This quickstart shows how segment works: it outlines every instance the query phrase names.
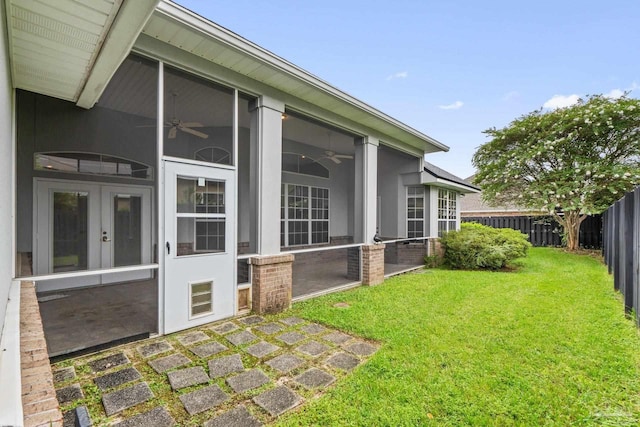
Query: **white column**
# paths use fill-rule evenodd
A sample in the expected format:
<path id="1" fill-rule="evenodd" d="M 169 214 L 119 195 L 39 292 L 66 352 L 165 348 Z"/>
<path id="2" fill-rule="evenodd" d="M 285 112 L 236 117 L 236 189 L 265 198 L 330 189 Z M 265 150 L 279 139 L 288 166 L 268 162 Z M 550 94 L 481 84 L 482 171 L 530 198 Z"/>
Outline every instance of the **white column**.
<path id="1" fill-rule="evenodd" d="M 364 137 L 360 143 L 356 145 L 355 156 L 355 225 L 354 242 L 369 244 L 373 243 L 373 238 L 376 232 L 377 190 L 377 151 L 379 142 L 376 138 L 368 137 Z"/>
<path id="2" fill-rule="evenodd" d="M 429 192 L 429 229 L 425 231 L 427 231 L 426 236 L 433 237 L 438 237 L 438 187 L 428 186 Z"/>
<path id="3" fill-rule="evenodd" d="M 266 255 L 276 254 L 280 253 L 280 203 L 282 159 L 282 115 L 284 111 L 284 103 L 262 95 L 251 107 L 252 111 L 251 122 L 250 167 L 251 220 L 250 239 L 250 252 Z"/>

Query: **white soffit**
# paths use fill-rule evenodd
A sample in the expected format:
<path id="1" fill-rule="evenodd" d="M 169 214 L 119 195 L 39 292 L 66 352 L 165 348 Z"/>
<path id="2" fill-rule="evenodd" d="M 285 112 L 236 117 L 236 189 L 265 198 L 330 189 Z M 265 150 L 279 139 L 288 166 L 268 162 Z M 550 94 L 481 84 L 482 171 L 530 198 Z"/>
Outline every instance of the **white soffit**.
<path id="1" fill-rule="evenodd" d="M 159 0 L 6 0 L 11 68 L 14 87 L 74 102 L 81 101 L 77 104 L 88 109 L 95 103 L 108 81 L 129 51 L 144 24 L 155 8 Z"/>
<path id="2" fill-rule="evenodd" d="M 302 69 L 228 30 L 168 0 L 162 0 L 142 31 L 146 35 L 246 76 L 329 111 L 335 112 L 391 138 L 427 152 L 448 151 L 448 147 L 434 139 L 410 127 L 336 88 Z"/>

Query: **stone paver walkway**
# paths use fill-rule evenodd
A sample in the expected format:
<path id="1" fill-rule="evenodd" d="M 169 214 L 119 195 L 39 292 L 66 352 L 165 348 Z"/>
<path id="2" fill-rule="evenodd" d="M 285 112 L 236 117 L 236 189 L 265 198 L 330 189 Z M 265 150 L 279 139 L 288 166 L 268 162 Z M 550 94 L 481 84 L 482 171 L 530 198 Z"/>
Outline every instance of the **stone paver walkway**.
<path id="1" fill-rule="evenodd" d="M 166 336 L 120 346 L 98 354 L 60 362 L 53 367 L 55 387 L 63 409 L 65 426 L 73 426 L 78 414 L 88 414 L 93 425 L 146 426 L 258 426 L 263 425 L 319 396 L 346 376 L 375 353 L 379 345 L 294 316 L 251 316 L 222 321 Z"/>

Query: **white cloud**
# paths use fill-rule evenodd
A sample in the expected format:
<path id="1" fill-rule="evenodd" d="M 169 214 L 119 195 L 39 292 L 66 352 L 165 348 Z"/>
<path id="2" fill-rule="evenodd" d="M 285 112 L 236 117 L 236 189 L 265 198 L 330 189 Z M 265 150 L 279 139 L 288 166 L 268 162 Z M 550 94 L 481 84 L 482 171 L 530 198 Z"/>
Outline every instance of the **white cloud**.
<path id="1" fill-rule="evenodd" d="M 443 105 L 437 106 L 441 109 L 446 110 L 452 110 L 461 108 L 464 104 L 462 101 L 456 101 L 456 102 L 447 105 Z"/>
<path id="2" fill-rule="evenodd" d="M 408 77 L 408 72 L 406 71 L 400 71 L 402 72 L 397 72 L 387 77 L 386 80 L 391 80 L 400 78 L 404 78 Z"/>
<path id="3" fill-rule="evenodd" d="M 568 96 L 560 95 L 555 95 L 543 104 L 543 108 L 549 109 L 553 109 L 564 108 L 572 105 L 578 102 L 580 96 L 576 94 L 566 95 Z"/>
<path id="4" fill-rule="evenodd" d="M 623 96 L 625 93 L 623 90 L 619 89 L 614 89 L 609 92 L 605 94 L 604 93 L 604 97 L 612 99 L 617 99 Z"/>
<path id="5" fill-rule="evenodd" d="M 640 85 L 635 81 L 634 80 L 629 88 L 629 90 L 635 90 L 640 88 Z"/>

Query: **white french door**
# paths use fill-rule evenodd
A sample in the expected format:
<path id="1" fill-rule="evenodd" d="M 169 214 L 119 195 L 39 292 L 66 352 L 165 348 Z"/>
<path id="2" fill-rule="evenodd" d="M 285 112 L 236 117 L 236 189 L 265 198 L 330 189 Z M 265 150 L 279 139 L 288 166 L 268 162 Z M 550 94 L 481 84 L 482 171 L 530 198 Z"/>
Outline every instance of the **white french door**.
<path id="1" fill-rule="evenodd" d="M 235 250 L 236 240 L 234 228 L 235 216 L 235 170 L 218 168 L 171 161 L 164 161 L 165 212 L 164 273 L 164 332 L 169 333 L 235 315 Z"/>
<path id="2" fill-rule="evenodd" d="M 34 179 L 34 223 L 33 260 L 34 274 L 39 275 L 111 268 L 151 263 L 152 222 L 151 207 L 151 187 L 116 185 L 57 180 Z M 124 272 L 44 281 L 38 283 L 38 291 L 47 291 L 149 278 L 149 271 Z"/>

